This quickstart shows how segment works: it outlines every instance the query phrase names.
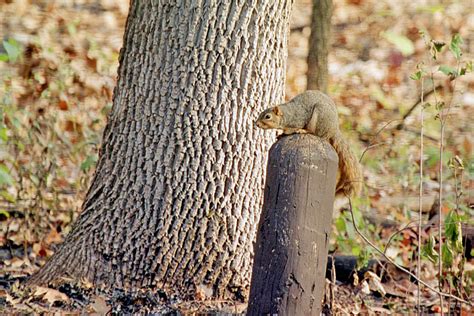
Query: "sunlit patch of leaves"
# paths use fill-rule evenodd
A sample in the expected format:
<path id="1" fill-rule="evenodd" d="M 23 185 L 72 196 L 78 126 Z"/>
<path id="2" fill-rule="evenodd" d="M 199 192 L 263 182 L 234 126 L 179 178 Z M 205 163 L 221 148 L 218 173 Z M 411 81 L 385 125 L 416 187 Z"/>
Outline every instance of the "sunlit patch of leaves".
<path id="1" fill-rule="evenodd" d="M 43 28 L 46 32 L 38 32 L 26 38 L 13 36 L 4 37 L 0 45 L 0 219 L 2 223 L 0 243 L 0 251 L 6 259 L 4 269 L 16 274 L 20 267 L 30 273 L 54 251 L 54 245 L 62 241 L 62 236 L 68 232 L 70 223 L 77 217 L 81 202 L 90 182 L 97 159 L 98 150 L 107 112 L 110 106 L 117 66 L 118 51 L 111 52 L 111 48 L 89 39 L 83 28 L 77 28 L 81 23 L 80 16 L 68 23 L 59 16 L 50 16 Z M 9 249 L 24 248 L 23 258 L 12 257 Z"/>

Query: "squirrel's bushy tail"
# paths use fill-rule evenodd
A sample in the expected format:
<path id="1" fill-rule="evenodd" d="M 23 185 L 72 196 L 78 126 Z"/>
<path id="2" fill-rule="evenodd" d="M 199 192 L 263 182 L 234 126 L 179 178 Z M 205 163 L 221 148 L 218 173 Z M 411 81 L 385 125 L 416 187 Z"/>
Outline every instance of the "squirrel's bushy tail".
<path id="1" fill-rule="evenodd" d="M 329 141 L 338 155 L 339 159 L 339 172 L 336 187 L 336 196 L 345 196 L 350 197 L 359 194 L 362 186 L 363 178 L 361 168 L 358 160 L 354 153 L 340 132 Z"/>

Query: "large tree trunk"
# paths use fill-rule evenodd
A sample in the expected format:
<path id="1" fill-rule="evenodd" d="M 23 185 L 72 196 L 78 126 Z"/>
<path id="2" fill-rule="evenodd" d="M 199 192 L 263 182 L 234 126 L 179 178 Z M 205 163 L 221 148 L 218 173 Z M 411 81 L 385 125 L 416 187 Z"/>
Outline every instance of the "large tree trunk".
<path id="1" fill-rule="evenodd" d="M 63 244 L 48 263 L 31 279 L 30 283 L 45 283 L 58 280 L 62 276 L 85 279 L 110 287 L 157 287 L 185 297 L 197 290 L 212 297 L 229 298 L 245 295 L 248 289 L 252 262 L 251 251 L 261 205 L 266 153 L 272 139 L 254 127 L 253 121 L 264 107 L 283 101 L 286 48 L 291 0 L 237 1 L 193 0 L 185 1 L 136 1 L 131 3 L 120 59 L 119 79 L 114 95 L 114 102 L 104 134 L 100 157 L 92 184 L 84 203 L 81 215 Z"/>

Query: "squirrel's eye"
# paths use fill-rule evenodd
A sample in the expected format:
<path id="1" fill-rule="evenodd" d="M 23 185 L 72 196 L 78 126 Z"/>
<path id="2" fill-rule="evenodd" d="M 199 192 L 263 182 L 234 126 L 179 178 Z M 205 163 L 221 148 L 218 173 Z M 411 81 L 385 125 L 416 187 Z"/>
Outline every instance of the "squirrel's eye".
<path id="1" fill-rule="evenodd" d="M 269 119 L 271 119 L 271 115 L 270 114 L 266 114 L 264 118 L 268 120 Z"/>

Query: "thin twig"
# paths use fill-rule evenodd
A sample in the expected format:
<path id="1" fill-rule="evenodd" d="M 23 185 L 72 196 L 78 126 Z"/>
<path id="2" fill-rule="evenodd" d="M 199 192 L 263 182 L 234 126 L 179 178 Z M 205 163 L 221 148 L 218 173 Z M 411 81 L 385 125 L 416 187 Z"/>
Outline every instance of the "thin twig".
<path id="1" fill-rule="evenodd" d="M 444 123 L 440 117 L 441 127 L 439 153 L 439 182 L 438 180 L 439 185 L 438 206 L 438 224 L 439 252 L 438 263 L 439 285 L 439 289 L 442 290 L 443 284 L 443 273 L 442 248 L 443 244 L 442 235 L 442 211 L 443 189 L 443 161 L 444 141 L 444 137 L 445 127 Z M 440 296 L 441 304 L 441 315 L 443 315 L 443 308 L 442 299 Z"/>
<path id="2" fill-rule="evenodd" d="M 443 163 L 444 141 L 445 130 L 446 124 L 452 105 L 457 80 L 454 80 L 453 93 L 451 97 L 446 112 L 442 106 L 439 111 L 439 116 L 441 128 L 440 138 L 439 155 L 440 158 L 439 163 L 439 198 L 438 213 L 439 243 L 439 255 L 438 259 L 439 263 L 439 287 L 442 291 L 443 283 L 443 268 L 442 253 L 443 249 L 442 247 L 443 243 L 442 238 L 442 210 L 443 188 Z M 442 296 L 440 295 L 441 316 L 443 316 L 443 305 Z M 459 73 L 459 68 L 460 64 L 458 59 L 456 73 Z M 458 76 L 453 76 L 449 78 L 452 80 Z M 436 89 L 435 92 L 435 102 L 437 105 L 436 94 Z M 448 310 L 449 312 L 450 303 L 448 299 Z M 430 73 L 433 79 L 433 72 Z"/>
<path id="3" fill-rule="evenodd" d="M 359 164 L 361 162 L 366 152 L 371 149 L 377 147 L 390 143 L 388 142 L 379 142 L 381 143 L 377 143 L 370 145 L 367 146 L 361 155 L 359 160 Z"/>
<path id="4" fill-rule="evenodd" d="M 349 205 L 349 209 L 351 214 L 353 225 L 355 230 L 361 238 L 377 252 L 384 257 L 387 261 L 395 266 L 395 267 L 411 276 L 413 279 L 422 284 L 435 293 L 439 294 L 441 296 L 449 297 L 458 301 L 470 305 L 468 306 L 473 306 L 473 303 L 472 303 L 454 295 L 447 293 L 442 292 L 438 290 L 419 278 L 414 274 L 402 266 L 396 263 L 390 258 L 381 250 L 376 246 L 364 235 L 360 231 L 355 222 L 354 214 L 353 212 L 351 199 L 352 198 L 348 197 Z"/>
<path id="5" fill-rule="evenodd" d="M 396 129 L 399 130 L 403 129 L 405 125 L 405 121 L 422 101 L 421 96 L 420 96 L 410 108 L 403 116 L 400 123 L 397 125 Z M 424 94 L 424 98 L 426 98 L 432 94 L 438 89 L 442 88 L 444 84 L 438 84 L 430 89 L 423 93 Z M 451 76 L 449 77 L 450 81 L 455 80 L 455 76 Z"/>
<path id="6" fill-rule="evenodd" d="M 366 152 L 371 149 L 388 143 L 388 142 L 375 143 L 369 142 L 369 143 L 361 155 L 359 160 L 359 164 L 361 162 Z M 374 139 L 376 139 L 379 134 L 392 123 L 400 120 L 397 119 L 395 120 L 391 120 L 388 122 L 377 131 L 373 136 Z"/>
<path id="7" fill-rule="evenodd" d="M 416 222 L 415 220 L 408 223 L 402 228 L 392 234 L 385 245 L 384 252 L 385 255 L 388 248 L 391 243 L 393 238 L 400 233 L 405 230 L 413 227 L 412 224 Z"/>
<path id="8" fill-rule="evenodd" d="M 421 123 L 420 134 L 420 166 L 419 197 L 419 207 L 418 230 L 418 244 L 417 255 L 418 253 L 417 262 L 417 277 L 421 279 L 421 258 L 422 220 L 422 208 L 423 186 L 423 165 L 424 145 L 423 141 L 424 133 L 424 80 L 422 77 L 421 82 L 421 104 L 420 119 Z M 417 304 L 418 310 L 418 314 L 421 315 L 421 288 L 420 283 L 418 283 Z"/>
<path id="9" fill-rule="evenodd" d="M 443 269 L 442 260 L 442 227 L 441 229 L 442 221 L 442 215 L 441 211 L 442 207 L 442 167 L 443 163 L 442 158 L 443 144 L 444 134 L 443 113 L 443 109 L 438 107 L 439 106 L 437 94 L 437 89 L 443 87 L 440 85 L 435 85 L 434 74 L 433 70 L 434 66 L 432 61 L 436 59 L 436 49 L 434 55 L 432 54 L 429 59 L 430 65 L 430 70 L 429 74 L 433 87 L 434 101 L 436 108 L 438 108 L 438 115 L 441 125 L 440 138 L 440 153 L 439 172 L 438 181 L 439 185 L 438 204 L 438 241 L 439 245 L 438 268 L 438 287 L 441 292 L 443 288 L 442 273 Z M 444 314 L 443 301 L 443 295 L 439 294 L 439 300 L 440 312 L 441 316 L 445 315 Z M 432 41 L 426 43 L 426 39 L 424 36 L 425 44 L 432 49 Z M 425 93 L 425 97 L 427 96 Z"/>
<path id="10" fill-rule="evenodd" d="M 336 281 L 336 277 L 335 260 L 334 255 L 332 255 L 331 275 L 331 302 L 330 300 L 331 308 L 332 311 L 335 306 L 335 293 Z"/>
<path id="11" fill-rule="evenodd" d="M 457 215 L 460 215 L 458 214 L 459 208 L 459 199 L 461 196 L 463 192 L 463 185 L 462 187 L 463 181 L 463 170 L 464 169 L 460 168 L 461 175 L 460 176 L 460 192 L 459 192 L 456 169 L 456 166 L 454 170 L 455 181 L 456 185 L 455 184 L 456 200 L 456 208 L 455 210 Z M 460 275 L 461 285 L 464 278 L 464 269 L 465 265 L 461 263 L 460 268 Z M 465 260 L 466 260 L 464 251 L 462 252 L 461 253 L 461 258 L 462 256 L 461 262 L 465 262 Z M 460 295 L 463 296 L 464 288 L 462 285 L 460 288 Z M 460 233 L 462 237 L 462 232 L 460 232 Z"/>

